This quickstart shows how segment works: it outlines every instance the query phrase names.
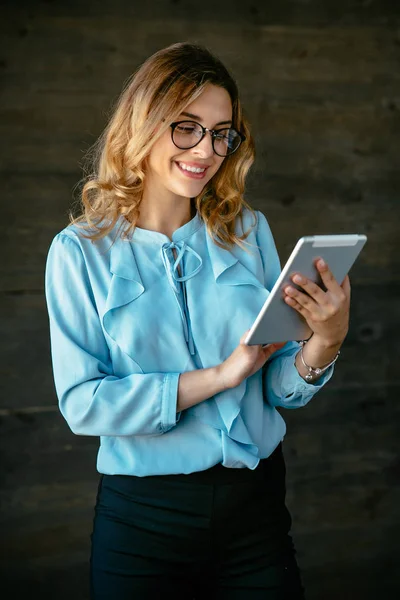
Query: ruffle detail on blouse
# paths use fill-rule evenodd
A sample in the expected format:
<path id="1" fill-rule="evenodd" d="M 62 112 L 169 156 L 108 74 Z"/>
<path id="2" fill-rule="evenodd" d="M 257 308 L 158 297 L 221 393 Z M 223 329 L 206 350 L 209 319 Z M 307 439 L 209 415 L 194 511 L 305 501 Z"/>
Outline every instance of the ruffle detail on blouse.
<path id="1" fill-rule="evenodd" d="M 133 251 L 130 245 L 118 238 L 114 243 L 110 250 L 110 271 L 112 275 L 107 297 L 105 305 L 105 309 L 101 317 L 104 329 L 114 342 L 129 356 L 135 361 L 135 357 L 131 356 L 128 332 L 119 326 L 119 315 L 121 309 L 139 297 L 145 290 L 135 259 Z"/>
<path id="2" fill-rule="evenodd" d="M 219 286 L 232 286 L 231 296 L 240 318 L 233 319 L 229 327 L 229 335 L 221 328 L 226 326 L 226 320 L 222 323 L 214 323 L 213 329 L 197 341 L 197 348 L 201 357 L 204 367 L 217 365 L 227 358 L 239 343 L 241 335 L 252 323 L 269 294 L 261 279 L 261 270 L 257 275 L 231 252 L 216 245 L 206 232 L 206 243 L 205 250 L 209 255 L 215 282 Z M 104 312 L 101 316 L 104 330 L 124 352 L 140 365 L 140 357 L 132 356 L 131 344 L 132 332 L 126 332 L 127 315 L 122 316 L 125 307 L 141 296 L 145 290 L 136 261 L 132 245 L 118 238 L 110 249 L 110 271 L 112 276 L 106 301 Z M 246 379 L 238 387 L 218 393 L 210 399 L 190 408 L 190 413 L 199 420 L 221 431 L 225 466 L 233 466 L 232 460 L 240 462 L 241 453 L 250 454 L 254 456 L 254 467 L 258 461 L 258 447 L 252 442 L 252 438 L 241 415 L 242 402 L 246 391 Z M 164 264 L 170 285 L 179 296 L 177 282 L 182 281 L 194 280 L 202 267 L 202 257 L 183 241 L 160 244 Z M 183 277 L 176 277 L 177 268 L 186 253 L 195 257 L 197 264 L 189 273 L 183 273 Z M 244 301 L 240 286 L 252 286 L 253 290 L 250 295 L 246 290 L 246 298 L 250 298 L 250 302 L 241 309 Z M 191 338 L 190 322 L 187 332 L 188 346 L 195 352 Z M 172 254 L 172 247 L 177 247 L 178 255 L 176 261 Z M 257 248 L 251 247 L 250 252 L 260 252 Z M 181 314 L 185 303 L 180 303 Z M 214 310 L 211 299 L 210 310 Z M 251 264 L 257 264 L 253 257 Z M 236 253 L 241 253 L 241 249 L 236 249 Z M 214 293 L 218 294 L 218 288 L 214 289 Z"/>
<path id="3" fill-rule="evenodd" d="M 250 454 L 254 456 L 254 469 L 258 462 L 258 446 L 254 443 L 241 414 L 242 404 L 246 391 L 247 380 L 243 380 L 239 386 L 216 394 L 214 398 L 195 406 L 190 409 L 200 421 L 222 430 L 223 466 L 236 467 L 241 463 L 248 464 Z M 251 322 L 257 315 L 269 294 L 262 281 L 232 253 L 218 246 L 207 236 L 207 246 L 216 283 L 221 286 L 232 286 L 232 295 L 236 295 L 240 306 L 240 286 L 253 286 L 252 307 L 247 307 L 247 316 L 251 314 Z M 227 343 L 230 347 L 223 347 L 222 341 L 223 335 L 218 335 L 218 329 L 214 330 L 215 337 L 221 340 L 220 344 L 210 345 L 207 349 L 208 364 L 219 364 L 225 360 L 239 343 L 241 336 L 247 327 L 240 328 L 240 319 L 232 319 L 232 334 L 236 332 L 236 343 L 232 340 L 233 334 Z M 204 348 L 203 355 L 207 352 Z M 255 251 L 260 252 L 256 247 Z"/>

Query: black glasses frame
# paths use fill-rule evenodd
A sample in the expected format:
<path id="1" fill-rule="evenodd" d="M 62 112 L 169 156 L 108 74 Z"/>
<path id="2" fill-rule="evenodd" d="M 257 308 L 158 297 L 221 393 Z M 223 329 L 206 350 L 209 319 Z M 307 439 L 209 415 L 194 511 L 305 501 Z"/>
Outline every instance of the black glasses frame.
<path id="1" fill-rule="evenodd" d="M 190 149 L 194 147 L 200 143 L 208 131 L 210 133 L 212 140 L 212 145 L 214 153 L 219 156 L 224 157 L 229 156 L 236 152 L 240 146 L 246 139 L 246 138 L 242 133 L 231 127 L 227 127 L 216 130 L 210 129 L 203 126 L 199 123 L 195 121 L 191 120 L 183 120 L 171 123 L 171 137 L 172 141 L 177 148 L 182 149 Z M 177 145 L 174 140 L 174 131 L 176 127 L 183 123 L 193 123 L 199 126 L 202 130 L 202 135 L 196 143 L 191 146 L 183 148 Z M 222 155 L 218 153 L 215 149 L 214 144 L 215 139 L 220 132 L 226 130 L 234 130 L 239 136 L 241 141 L 235 150 Z"/>

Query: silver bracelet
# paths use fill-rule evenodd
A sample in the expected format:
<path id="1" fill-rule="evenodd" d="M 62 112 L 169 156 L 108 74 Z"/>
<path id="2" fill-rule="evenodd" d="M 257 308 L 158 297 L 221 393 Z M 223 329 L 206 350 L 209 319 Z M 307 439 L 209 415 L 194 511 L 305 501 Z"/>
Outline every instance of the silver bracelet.
<path id="1" fill-rule="evenodd" d="M 300 353 L 300 357 L 303 364 L 308 370 L 308 372 L 305 376 L 305 380 L 309 381 L 313 380 L 315 376 L 319 376 L 320 375 L 336 362 L 340 354 L 340 350 L 339 349 L 334 359 L 328 364 L 322 367 L 313 368 L 306 363 L 304 359 L 303 353 L 303 349 L 308 340 L 303 340 L 299 342 L 301 348 Z"/>

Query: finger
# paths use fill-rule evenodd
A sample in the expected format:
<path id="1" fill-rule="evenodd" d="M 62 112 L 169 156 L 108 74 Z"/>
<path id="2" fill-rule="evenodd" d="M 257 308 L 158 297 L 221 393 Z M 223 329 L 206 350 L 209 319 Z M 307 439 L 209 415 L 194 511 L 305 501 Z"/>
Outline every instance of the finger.
<path id="1" fill-rule="evenodd" d="M 347 299 L 350 299 L 351 293 L 351 287 L 349 277 L 350 276 L 346 275 L 341 286 L 342 289 L 345 294 Z"/>
<path id="2" fill-rule="evenodd" d="M 277 344 L 279 343 L 270 344 L 262 347 L 263 355 L 263 359 L 265 362 L 271 358 L 275 352 L 276 352 L 286 344 L 288 342 L 285 342 Z"/>
<path id="3" fill-rule="evenodd" d="M 336 295 L 340 293 L 341 289 L 339 284 L 333 275 L 327 263 L 320 257 L 315 264 L 317 268 L 323 282 L 327 290 L 331 292 Z"/>
<path id="4" fill-rule="evenodd" d="M 249 328 L 248 330 L 246 330 L 243 334 L 240 339 L 240 344 L 244 343 L 244 341 L 248 334 L 250 330 Z"/>
<path id="5" fill-rule="evenodd" d="M 294 307 L 298 304 L 311 313 L 318 310 L 318 306 L 316 301 L 314 299 L 291 286 L 287 286 L 284 290 L 286 292 L 287 296 L 284 298 L 287 303 Z M 290 302 L 291 299 L 294 302 Z"/>
<path id="6" fill-rule="evenodd" d="M 274 352 L 281 349 L 282 348 L 287 344 L 287 341 L 283 341 L 285 342 L 275 343 L 273 345 L 273 352 Z"/>
<path id="7" fill-rule="evenodd" d="M 271 349 L 272 351 L 273 352 L 283 347 L 287 342 L 285 341 L 286 342 L 281 342 L 277 343 L 267 344 L 262 346 L 263 349 Z"/>
<path id="8" fill-rule="evenodd" d="M 313 300 L 319 304 L 323 305 L 326 300 L 325 293 L 317 284 L 306 277 L 299 273 L 295 273 L 292 277 L 293 282 L 304 290 Z M 305 298 L 303 298 L 302 304 L 304 305 Z M 293 296 L 297 299 L 296 295 Z"/>
<path id="9" fill-rule="evenodd" d="M 286 296 L 283 300 L 298 312 L 303 315 L 307 320 L 312 314 L 307 308 L 298 302 L 297 301 L 297 300 L 292 297 L 288 296 Z"/>

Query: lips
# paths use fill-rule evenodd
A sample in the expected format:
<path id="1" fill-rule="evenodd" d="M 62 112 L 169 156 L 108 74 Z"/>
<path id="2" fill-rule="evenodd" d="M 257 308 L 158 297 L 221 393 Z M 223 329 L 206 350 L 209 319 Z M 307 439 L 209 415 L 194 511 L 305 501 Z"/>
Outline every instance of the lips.
<path id="1" fill-rule="evenodd" d="M 180 161 L 181 162 L 186 165 L 190 167 L 205 169 L 203 172 L 198 172 L 200 173 L 190 171 L 183 168 L 180 165 L 176 160 L 175 163 L 180 172 L 184 174 L 187 177 L 193 179 L 203 179 L 206 174 L 207 170 L 209 167 L 209 165 L 205 165 L 200 163 L 196 163 Z"/>

